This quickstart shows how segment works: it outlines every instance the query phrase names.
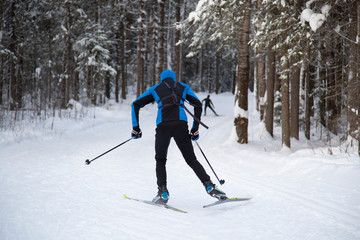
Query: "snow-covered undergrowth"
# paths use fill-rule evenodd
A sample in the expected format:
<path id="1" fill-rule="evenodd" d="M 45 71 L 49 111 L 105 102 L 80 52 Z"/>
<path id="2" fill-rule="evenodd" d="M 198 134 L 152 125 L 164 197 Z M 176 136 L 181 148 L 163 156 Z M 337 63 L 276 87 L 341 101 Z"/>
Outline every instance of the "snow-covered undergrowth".
<path id="1" fill-rule="evenodd" d="M 169 204 L 189 212 L 184 214 L 128 200 L 122 195 L 151 200 L 157 192 L 155 175 L 154 142 L 156 105 L 149 105 L 140 111 L 140 120 L 143 137 L 129 142 L 88 165 L 84 161 L 95 157 L 129 138 L 131 129 L 130 100 L 122 104 L 113 104 L 106 107 L 89 109 L 91 113 L 75 121 L 67 118 L 48 119 L 47 127 L 25 129 L 26 133 L 19 142 L 10 132 L 0 132 L 0 240 L 31 239 L 196 239 L 324 239 L 360 239 L 360 166 L 356 148 L 345 147 L 333 143 L 331 147 L 322 143 L 315 135 L 309 143 L 302 136 L 300 141 L 292 140 L 292 149 L 281 148 L 281 129 L 275 127 L 275 136 L 273 140 L 266 132 L 257 112 L 249 105 L 249 144 L 241 145 L 236 142 L 233 130 L 234 98 L 230 93 L 210 96 L 220 116 L 215 118 L 210 109 L 203 120 L 209 127 L 209 131 L 201 127 L 199 143 L 220 178 L 226 181 L 220 188 L 230 196 L 239 197 L 253 196 L 250 202 L 223 205 L 203 210 L 202 205 L 215 201 L 205 193 L 202 185 L 183 159 L 174 142 L 170 145 L 167 164 L 170 199 Z M 194 144 L 196 155 L 216 184 L 217 181 L 200 152 Z M 198 98 L 203 99 L 208 94 L 200 93 Z"/>

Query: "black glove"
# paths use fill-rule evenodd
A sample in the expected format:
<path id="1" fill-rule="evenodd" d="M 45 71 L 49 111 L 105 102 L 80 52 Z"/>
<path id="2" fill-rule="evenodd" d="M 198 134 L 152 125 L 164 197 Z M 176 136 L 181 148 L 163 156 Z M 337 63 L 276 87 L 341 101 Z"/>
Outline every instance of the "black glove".
<path id="1" fill-rule="evenodd" d="M 199 133 L 198 129 L 194 128 L 192 130 L 191 128 L 190 136 L 191 140 L 193 140 L 194 141 L 199 139 Z"/>
<path id="2" fill-rule="evenodd" d="M 131 136 L 133 139 L 137 139 L 142 137 L 142 133 L 140 128 L 138 127 L 140 126 L 136 126 L 135 128 L 134 126 L 131 134 Z"/>

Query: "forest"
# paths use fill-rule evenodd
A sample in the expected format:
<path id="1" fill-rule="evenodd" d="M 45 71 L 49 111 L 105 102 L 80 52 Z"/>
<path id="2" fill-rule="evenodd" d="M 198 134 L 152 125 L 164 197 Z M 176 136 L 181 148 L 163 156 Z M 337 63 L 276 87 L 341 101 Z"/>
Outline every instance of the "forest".
<path id="1" fill-rule="evenodd" d="M 350 146 L 358 146 L 360 156 L 359 124 L 360 88 L 359 72 L 360 66 L 360 3 L 356 0 L 169 0 L 33 0 L 29 1 L 7 0 L 0 3 L 0 131 L 12 129 L 17 122 L 28 118 L 40 120 L 56 116 L 65 117 L 64 111 L 77 103 L 90 107 L 103 105 L 110 101 L 120 104 L 130 96 L 138 96 L 160 80 L 159 75 L 164 69 L 171 69 L 176 72 L 177 80 L 189 84 L 194 91 L 216 94 L 231 91 L 234 95 L 234 123 L 239 144 L 248 144 L 248 91 L 254 92 L 257 108 L 269 134 L 273 136 L 274 126 L 281 126 L 283 146 L 291 148 L 291 139 L 298 139 L 303 132 L 307 140 L 312 137 L 312 132 L 315 128 L 329 145 L 334 138 Z"/>

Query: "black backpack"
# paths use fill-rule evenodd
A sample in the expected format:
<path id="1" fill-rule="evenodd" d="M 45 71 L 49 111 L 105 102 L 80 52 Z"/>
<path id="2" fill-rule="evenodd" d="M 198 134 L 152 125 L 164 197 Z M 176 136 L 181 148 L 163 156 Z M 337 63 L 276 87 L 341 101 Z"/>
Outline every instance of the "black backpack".
<path id="1" fill-rule="evenodd" d="M 168 95 L 160 97 L 160 101 L 164 104 L 161 107 L 161 108 L 175 105 L 183 107 L 194 119 L 197 122 L 202 125 L 207 129 L 210 128 L 202 122 L 201 121 L 201 120 L 194 116 L 193 113 L 188 110 L 184 104 L 186 102 L 193 106 L 190 102 L 180 96 L 176 93 L 177 81 L 175 81 L 173 87 L 172 87 L 165 81 L 162 82 L 171 90 L 171 93 Z M 182 99 L 184 103 L 182 104 L 181 105 L 181 101 Z"/>

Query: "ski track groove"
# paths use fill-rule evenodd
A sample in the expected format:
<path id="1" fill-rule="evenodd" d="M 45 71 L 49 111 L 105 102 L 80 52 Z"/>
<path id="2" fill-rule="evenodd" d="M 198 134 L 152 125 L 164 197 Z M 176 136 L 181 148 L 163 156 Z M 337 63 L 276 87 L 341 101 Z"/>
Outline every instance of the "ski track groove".
<path id="1" fill-rule="evenodd" d="M 354 229 L 357 229 L 360 222 L 360 216 L 353 213 L 353 209 L 347 206 L 346 209 L 337 207 L 339 204 L 338 202 L 328 199 L 326 204 L 323 202 L 318 201 L 311 198 L 298 193 L 295 189 L 293 190 L 280 185 L 281 184 L 270 184 L 263 181 L 258 181 L 254 180 L 254 177 L 243 177 L 244 173 L 241 178 L 240 176 L 234 174 L 228 174 L 232 176 L 232 177 L 240 179 L 240 181 L 246 182 L 259 189 L 269 189 L 274 190 L 275 194 L 280 196 L 305 207 L 321 213 L 322 215 L 326 215 L 337 219 L 341 219 L 345 223 L 354 227 Z M 257 196 L 254 196 L 255 201 Z M 266 190 L 262 192 L 267 192 Z"/>

